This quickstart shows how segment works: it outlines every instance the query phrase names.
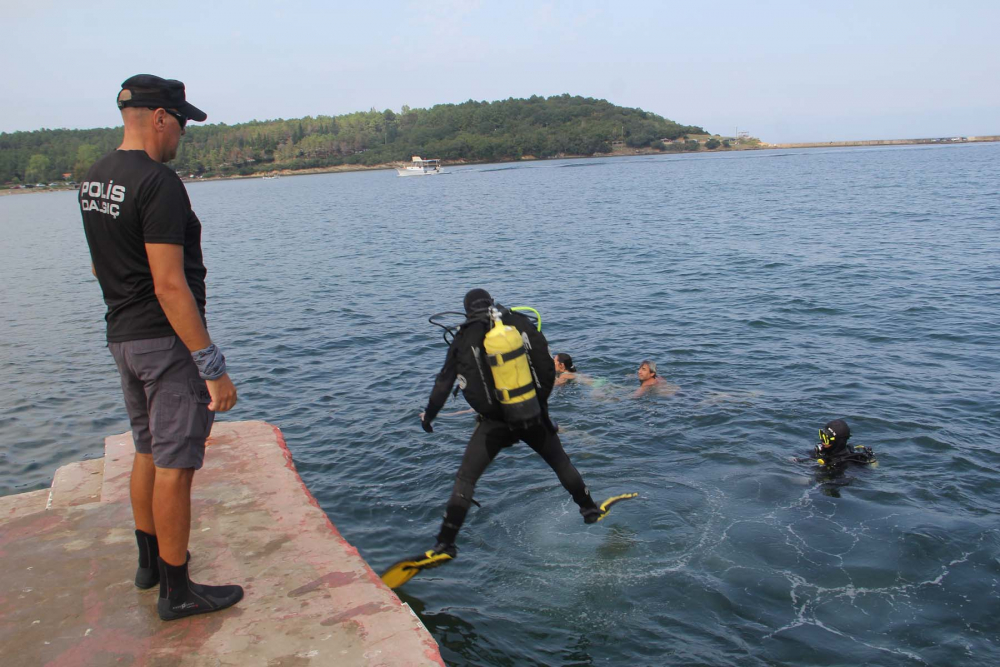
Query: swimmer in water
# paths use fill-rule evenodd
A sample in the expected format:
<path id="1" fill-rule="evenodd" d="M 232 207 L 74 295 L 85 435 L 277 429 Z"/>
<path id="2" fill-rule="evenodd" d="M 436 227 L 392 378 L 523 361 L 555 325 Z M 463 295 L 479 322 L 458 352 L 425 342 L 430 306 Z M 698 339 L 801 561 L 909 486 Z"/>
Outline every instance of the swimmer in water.
<path id="1" fill-rule="evenodd" d="M 555 386 L 563 385 L 572 380 L 578 379 L 577 370 L 570 355 L 565 353 L 559 353 L 553 356 L 553 360 L 556 373 Z"/>
<path id="2" fill-rule="evenodd" d="M 650 393 L 668 396 L 675 395 L 680 387 L 669 382 L 658 376 L 655 362 L 648 360 L 643 360 L 638 368 L 637 375 L 640 385 L 634 395 L 637 398 L 646 394 Z"/>

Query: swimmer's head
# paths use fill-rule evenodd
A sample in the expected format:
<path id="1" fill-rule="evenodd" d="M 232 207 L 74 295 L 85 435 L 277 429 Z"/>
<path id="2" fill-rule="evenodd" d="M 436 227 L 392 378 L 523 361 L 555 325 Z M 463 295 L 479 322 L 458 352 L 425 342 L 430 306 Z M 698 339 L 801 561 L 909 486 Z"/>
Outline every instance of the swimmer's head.
<path id="1" fill-rule="evenodd" d="M 640 364 L 637 375 L 641 383 L 649 379 L 657 377 L 657 371 L 655 362 L 648 360 L 643 360 Z"/>
<path id="2" fill-rule="evenodd" d="M 570 355 L 565 353 L 558 353 L 553 358 L 557 372 L 577 372 Z"/>
<path id="3" fill-rule="evenodd" d="M 471 290 L 465 295 L 464 302 L 464 307 L 467 314 L 471 314 L 475 312 L 484 311 L 493 305 L 493 299 L 489 293 L 484 289 L 476 288 Z"/>
<path id="4" fill-rule="evenodd" d="M 849 427 L 845 420 L 841 419 L 837 419 L 829 422 L 819 431 L 820 443 L 825 449 L 839 448 L 845 446 L 851 436 L 851 432 Z"/>

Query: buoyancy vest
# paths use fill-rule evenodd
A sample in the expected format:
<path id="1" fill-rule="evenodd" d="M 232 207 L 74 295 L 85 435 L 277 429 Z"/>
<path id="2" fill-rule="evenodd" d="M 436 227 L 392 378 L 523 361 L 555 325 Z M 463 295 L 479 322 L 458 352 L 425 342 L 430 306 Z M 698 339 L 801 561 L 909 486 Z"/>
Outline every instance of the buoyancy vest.
<path id="1" fill-rule="evenodd" d="M 850 462 L 865 464 L 877 462 L 877 458 L 874 453 L 871 447 L 857 445 L 852 447 L 842 444 L 824 450 L 821 445 L 817 445 L 813 455 L 821 464 L 828 465 L 837 465 Z"/>
<path id="2" fill-rule="evenodd" d="M 456 335 L 452 345 L 456 346 L 457 381 L 465 399 L 476 412 L 491 420 L 506 422 L 513 427 L 521 427 L 537 422 L 547 409 L 547 400 L 555 383 L 555 369 L 548 352 L 547 341 L 527 317 L 499 306 L 502 324 L 514 326 L 525 342 L 525 357 L 529 365 L 539 412 L 504 410 L 503 394 L 498 394 L 493 372 L 485 343 L 485 336 L 493 327 L 487 316 L 464 324 Z"/>

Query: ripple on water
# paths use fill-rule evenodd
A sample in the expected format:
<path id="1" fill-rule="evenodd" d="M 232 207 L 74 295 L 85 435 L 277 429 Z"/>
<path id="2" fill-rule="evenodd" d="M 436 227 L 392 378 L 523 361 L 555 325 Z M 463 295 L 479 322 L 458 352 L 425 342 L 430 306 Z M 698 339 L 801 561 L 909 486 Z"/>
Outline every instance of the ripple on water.
<path id="1" fill-rule="evenodd" d="M 449 665 L 696 664 L 729 665 L 928 664 L 993 665 L 997 654 L 995 613 L 1000 577 L 996 432 L 1000 426 L 995 214 L 1000 144 L 927 149 L 818 150 L 455 167 L 449 179 L 400 179 L 386 172 L 284 178 L 276 188 L 249 181 L 191 184 L 190 197 L 203 222 L 212 334 L 226 350 L 242 401 L 225 419 L 265 419 L 281 426 L 305 482 L 344 535 L 376 568 L 432 544 L 473 420 L 441 416 L 427 435 L 416 420 L 445 353 L 439 330 L 425 322 L 430 313 L 459 309 L 466 289 L 486 285 L 502 303 L 538 307 L 553 351 L 567 351 L 594 384 L 560 387 L 550 401 L 565 446 L 596 497 L 637 490 L 602 523 L 587 527 L 547 466 L 524 445 L 502 451 L 479 484 L 455 563 L 413 579 L 401 594 L 438 639 Z M 72 194 L 0 198 L 6 240 L 0 247 L 0 365 L 7 381 L 0 397 L 0 494 L 44 488 L 58 465 L 101 454 L 104 436 L 127 430 L 112 359 L 101 342 L 103 306 L 97 284 L 78 268 L 89 262 Z M 822 424 L 841 415 L 851 422 L 855 442 L 875 447 L 881 464 L 830 477 L 790 458 L 806 454 Z M 633 398 L 638 362 L 648 357 L 679 390 L 676 396 Z"/>

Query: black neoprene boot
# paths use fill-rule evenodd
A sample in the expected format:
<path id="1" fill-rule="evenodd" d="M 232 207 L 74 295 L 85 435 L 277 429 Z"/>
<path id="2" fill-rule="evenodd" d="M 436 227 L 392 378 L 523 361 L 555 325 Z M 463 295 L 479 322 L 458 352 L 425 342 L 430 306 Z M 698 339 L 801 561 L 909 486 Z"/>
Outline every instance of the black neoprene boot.
<path id="1" fill-rule="evenodd" d="M 585 496 L 578 498 L 574 497 L 574 501 L 579 505 L 579 510 L 586 524 L 591 524 L 597 522 L 600 518 L 602 514 L 601 510 L 593 500 L 588 490 L 585 490 Z"/>
<path id="2" fill-rule="evenodd" d="M 158 541 L 156 535 L 151 535 L 140 530 L 136 529 L 135 534 L 139 550 L 138 566 L 135 577 L 135 586 L 141 589 L 148 589 L 160 582 L 160 575 L 157 562 L 159 555 Z"/>
<path id="3" fill-rule="evenodd" d="M 160 583 L 160 573 L 157 561 L 159 557 L 158 539 L 156 535 L 152 535 L 136 529 L 135 533 L 139 551 L 138 566 L 135 577 L 135 585 L 141 589 L 148 589 Z M 187 562 L 191 559 L 189 550 L 186 554 Z"/>
<path id="4" fill-rule="evenodd" d="M 238 585 L 213 586 L 197 584 L 189 580 L 187 563 L 180 566 L 173 566 L 158 558 L 160 581 L 160 594 L 157 604 L 157 610 L 161 619 L 165 621 L 174 620 L 193 615 L 218 611 L 234 605 L 243 598 L 244 590 Z"/>
<path id="5" fill-rule="evenodd" d="M 453 559 L 457 557 L 457 546 L 453 543 L 448 543 L 438 542 L 432 550 L 433 553 L 438 554 L 446 554 Z"/>

